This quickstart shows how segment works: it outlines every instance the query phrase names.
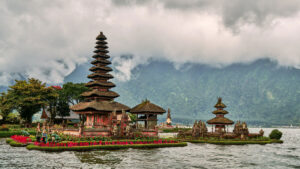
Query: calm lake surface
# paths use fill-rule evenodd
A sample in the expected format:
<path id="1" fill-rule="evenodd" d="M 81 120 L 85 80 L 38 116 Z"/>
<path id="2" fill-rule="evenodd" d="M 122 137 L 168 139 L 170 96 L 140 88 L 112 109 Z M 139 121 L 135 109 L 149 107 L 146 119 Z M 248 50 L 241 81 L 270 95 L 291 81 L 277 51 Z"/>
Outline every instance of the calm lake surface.
<path id="1" fill-rule="evenodd" d="M 0 168 L 10 169 L 23 168 L 37 168 L 41 169 L 60 168 L 176 168 L 180 169 L 185 168 L 261 168 L 276 168 L 280 169 L 287 168 L 300 168 L 300 129 L 280 129 L 283 133 L 284 144 L 252 145 L 228 146 L 205 144 L 195 144 L 189 143 L 187 147 L 151 149 L 147 150 L 133 149 L 109 151 L 73 152 L 50 153 L 37 151 L 29 151 L 25 148 L 15 148 L 11 147 L 5 143 L 5 139 L 0 139 Z M 268 135 L 272 129 L 265 129 L 265 135 Z M 250 131 L 258 132 L 259 129 L 251 128 Z"/>

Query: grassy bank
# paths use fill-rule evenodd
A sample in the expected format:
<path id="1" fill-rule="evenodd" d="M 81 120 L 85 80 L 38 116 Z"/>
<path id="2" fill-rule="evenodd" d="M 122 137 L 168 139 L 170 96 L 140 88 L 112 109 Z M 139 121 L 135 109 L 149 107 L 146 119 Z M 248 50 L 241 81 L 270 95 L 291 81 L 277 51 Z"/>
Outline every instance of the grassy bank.
<path id="1" fill-rule="evenodd" d="M 186 132 L 184 131 L 188 131 L 192 129 L 190 128 L 165 128 L 160 130 L 162 131 L 160 132 L 165 133 L 176 133 L 180 131 L 180 130 Z"/>
<path id="2" fill-rule="evenodd" d="M 186 142 L 183 142 L 179 143 L 161 144 L 145 144 L 127 145 L 101 145 L 87 146 L 83 146 L 65 147 L 44 147 L 33 145 L 27 145 L 26 149 L 31 150 L 50 151 L 50 152 L 67 151 L 82 151 L 101 150 L 115 150 L 120 149 L 135 148 L 139 148 L 143 149 L 148 148 L 154 148 L 173 147 L 180 147 L 187 146 L 187 144 Z"/>
<path id="3" fill-rule="evenodd" d="M 6 144 L 7 142 L 10 146 L 15 147 L 24 147 L 28 145 L 17 142 L 12 139 L 8 138 L 7 140 L 6 138 Z"/>
<path id="4" fill-rule="evenodd" d="M 5 138 L 10 137 L 14 135 L 22 135 L 22 130 L 17 130 L 13 131 L 0 131 L 0 138 Z M 37 133 L 34 131 L 27 131 L 30 135 L 34 135 Z"/>
<path id="5" fill-rule="evenodd" d="M 206 143 L 210 144 L 225 145 L 238 145 L 255 144 L 260 144 L 262 145 L 274 143 L 283 143 L 283 141 L 281 140 L 244 140 L 246 141 L 240 140 L 218 140 L 220 141 L 212 140 L 190 140 L 187 142 L 194 143 Z"/>

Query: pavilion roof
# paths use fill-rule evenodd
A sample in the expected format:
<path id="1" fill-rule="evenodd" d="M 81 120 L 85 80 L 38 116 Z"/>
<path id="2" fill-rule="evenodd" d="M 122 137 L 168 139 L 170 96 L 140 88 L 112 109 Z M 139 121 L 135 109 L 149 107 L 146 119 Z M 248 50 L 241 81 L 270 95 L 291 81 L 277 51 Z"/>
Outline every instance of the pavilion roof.
<path id="1" fill-rule="evenodd" d="M 227 118 L 223 117 L 216 117 L 212 119 L 207 121 L 208 124 L 221 124 L 230 125 L 235 123 L 231 120 Z"/>
<path id="2" fill-rule="evenodd" d="M 140 114 L 138 113 L 142 114 L 153 113 L 162 114 L 166 112 L 166 110 L 165 110 L 159 106 L 152 103 L 148 100 L 146 100 L 141 103 L 135 106 L 135 107 L 130 110 L 131 113 L 136 114 Z"/>

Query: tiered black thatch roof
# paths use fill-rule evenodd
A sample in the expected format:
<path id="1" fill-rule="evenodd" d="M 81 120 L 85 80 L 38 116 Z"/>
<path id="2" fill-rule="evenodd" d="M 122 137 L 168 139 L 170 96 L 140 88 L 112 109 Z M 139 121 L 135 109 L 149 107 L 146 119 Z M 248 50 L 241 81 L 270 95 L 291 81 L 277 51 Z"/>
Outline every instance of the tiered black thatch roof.
<path id="1" fill-rule="evenodd" d="M 92 57 L 96 59 L 91 62 L 94 66 L 89 69 L 93 73 L 87 76 L 92 80 L 85 84 L 90 90 L 81 94 L 81 96 L 85 97 L 85 101 L 71 107 L 71 110 L 78 112 L 82 112 L 87 110 L 106 111 L 115 111 L 113 110 L 120 111 L 124 110 L 126 111 L 130 109 L 130 108 L 122 104 L 113 101 L 119 94 L 109 90 L 117 85 L 108 80 L 114 78 L 109 72 L 113 70 L 107 66 L 111 64 L 109 60 L 110 56 L 106 54 L 110 51 L 107 50 L 108 48 L 105 35 L 101 31 L 96 40 L 96 46 L 94 47 L 97 49 L 93 52 L 96 54 Z"/>
<path id="2" fill-rule="evenodd" d="M 222 98 L 220 97 L 219 96 L 218 101 L 214 107 L 217 108 L 222 108 L 220 109 L 226 108 L 226 105 L 222 103 Z"/>
<path id="3" fill-rule="evenodd" d="M 207 121 L 208 124 L 221 124 L 230 125 L 234 123 L 234 122 L 229 119 L 225 117 L 216 117 L 212 119 Z"/>
<path id="4" fill-rule="evenodd" d="M 212 113 L 216 115 L 216 117 L 212 119 L 207 121 L 208 124 L 217 124 L 230 125 L 234 123 L 234 122 L 229 119 L 223 116 L 226 114 L 227 114 L 229 113 L 225 110 L 222 109 L 227 107 L 226 106 L 223 102 L 222 104 L 222 98 L 220 97 L 219 96 L 218 101 L 214 107 L 218 109 L 212 112 Z"/>

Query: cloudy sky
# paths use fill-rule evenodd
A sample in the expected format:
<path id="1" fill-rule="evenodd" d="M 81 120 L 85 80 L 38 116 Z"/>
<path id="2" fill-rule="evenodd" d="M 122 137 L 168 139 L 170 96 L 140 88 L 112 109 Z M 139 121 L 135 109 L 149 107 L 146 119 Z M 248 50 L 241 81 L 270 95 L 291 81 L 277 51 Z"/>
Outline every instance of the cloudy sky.
<path id="1" fill-rule="evenodd" d="M 150 60 L 167 60 L 173 62 L 175 66 L 184 63 L 200 63 L 220 67 L 236 63 L 246 63 L 262 58 L 268 58 L 283 66 L 288 66 L 300 68 L 300 0 L 233 0 L 229 2 L 224 0 L 83 0 L 28 0 L 24 1 L 16 0 L 0 0 L 0 85 L 7 85 L 13 80 L 22 76 L 38 78 L 49 83 L 61 83 L 65 77 L 73 71 L 77 65 L 85 63 L 91 58 L 96 36 L 103 31 L 108 38 L 109 48 L 112 59 L 122 76 L 116 76 L 121 80 L 129 80 L 131 71 L 135 66 L 146 63 Z M 124 59 L 123 55 L 131 55 Z"/>

